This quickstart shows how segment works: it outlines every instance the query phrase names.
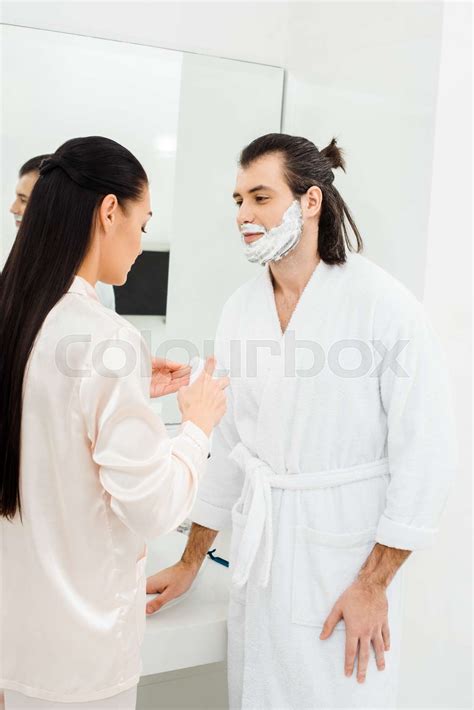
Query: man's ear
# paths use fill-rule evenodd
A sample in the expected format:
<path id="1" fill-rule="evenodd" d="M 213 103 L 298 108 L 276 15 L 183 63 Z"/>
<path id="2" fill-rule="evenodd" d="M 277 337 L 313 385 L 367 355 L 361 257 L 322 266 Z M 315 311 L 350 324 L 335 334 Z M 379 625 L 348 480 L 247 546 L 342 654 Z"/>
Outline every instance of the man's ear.
<path id="1" fill-rule="evenodd" d="M 112 194 L 108 194 L 103 199 L 98 211 L 98 217 L 99 223 L 102 229 L 107 233 L 113 227 L 116 220 L 119 205 L 116 196 Z"/>
<path id="2" fill-rule="evenodd" d="M 311 186 L 302 198 L 302 205 L 303 213 L 304 217 L 309 218 L 316 217 L 320 214 L 322 203 L 323 198 L 321 189 L 316 186 Z"/>

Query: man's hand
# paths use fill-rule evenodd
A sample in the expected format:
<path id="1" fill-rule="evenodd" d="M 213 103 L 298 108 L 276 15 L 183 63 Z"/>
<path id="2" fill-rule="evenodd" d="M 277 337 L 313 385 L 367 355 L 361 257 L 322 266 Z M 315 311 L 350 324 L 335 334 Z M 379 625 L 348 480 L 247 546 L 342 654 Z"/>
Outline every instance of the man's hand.
<path id="1" fill-rule="evenodd" d="M 176 393 L 181 387 L 189 385 L 191 371 L 191 367 L 164 359 L 158 358 L 152 358 L 152 374 L 150 390 L 150 396 L 154 398 L 174 393 Z"/>
<path id="2" fill-rule="evenodd" d="M 159 610 L 167 603 L 188 591 L 197 575 L 209 549 L 217 535 L 217 531 L 193 523 L 183 555 L 181 560 L 174 565 L 161 571 L 147 579 L 147 594 L 155 594 L 159 595 L 146 604 L 146 613 L 151 614 Z"/>
<path id="3" fill-rule="evenodd" d="M 411 551 L 386 546 L 376 543 L 352 585 L 340 596 L 324 624 L 320 639 L 325 640 L 330 636 L 339 620 L 344 619 L 346 630 L 345 673 L 348 676 L 352 675 L 355 659 L 358 653 L 358 663 L 357 678 L 358 682 L 364 682 L 366 674 L 371 644 L 374 646 L 377 668 L 382 671 L 385 666 L 384 652 L 390 649 L 390 635 L 388 623 L 388 603 L 385 591 L 398 570 L 411 553 Z"/>
<path id="4" fill-rule="evenodd" d="M 146 604 L 146 613 L 151 614 L 159 610 L 167 603 L 185 593 L 191 586 L 199 570 L 199 566 L 197 567 L 179 561 L 178 563 L 155 574 L 147 578 L 146 594 L 158 594 L 159 595 Z"/>
<path id="5" fill-rule="evenodd" d="M 331 611 L 324 624 L 320 639 L 325 640 L 331 635 L 336 625 L 340 620 L 344 618 L 346 633 L 345 660 L 344 668 L 346 676 L 352 675 L 356 657 L 358 654 L 357 681 L 361 683 L 365 681 L 371 644 L 373 645 L 378 670 L 383 670 L 385 666 L 384 652 L 390 649 L 390 635 L 388 621 L 388 605 L 385 588 L 383 585 L 356 580 L 339 598 Z"/>

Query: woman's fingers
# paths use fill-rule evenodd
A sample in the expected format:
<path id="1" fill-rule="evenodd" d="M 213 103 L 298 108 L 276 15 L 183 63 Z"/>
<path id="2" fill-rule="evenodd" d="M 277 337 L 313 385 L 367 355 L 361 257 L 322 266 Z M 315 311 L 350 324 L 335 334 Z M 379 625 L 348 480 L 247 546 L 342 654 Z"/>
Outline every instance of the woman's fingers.
<path id="1" fill-rule="evenodd" d="M 173 394 L 179 392 L 182 388 L 187 386 L 189 383 L 189 379 L 185 379 L 181 380 L 177 380 L 164 387 L 163 393 L 161 394 L 166 395 Z"/>
<path id="2" fill-rule="evenodd" d="M 174 379 L 187 376 L 188 377 L 190 376 L 192 368 L 189 366 L 183 366 L 175 370 L 171 371 L 170 370 L 171 378 Z"/>
<path id="3" fill-rule="evenodd" d="M 229 386 L 230 382 L 230 378 L 228 377 L 223 377 L 218 380 L 217 381 L 218 385 L 222 388 L 220 389 L 225 389 Z"/>
<path id="4" fill-rule="evenodd" d="M 206 359 L 206 360 L 204 368 L 204 372 L 211 377 L 212 377 L 213 374 L 216 366 L 216 359 L 211 356 Z"/>
<path id="5" fill-rule="evenodd" d="M 173 389 L 178 389 L 183 386 L 188 385 L 190 381 L 190 376 L 189 374 L 185 374 L 179 377 L 173 378 L 169 381 L 169 386 L 175 388 Z"/>
<path id="6" fill-rule="evenodd" d="M 173 373 L 182 369 L 191 370 L 190 365 L 186 365 L 182 363 L 177 362 L 165 359 L 164 358 L 152 357 L 152 369 L 154 370 L 158 369 L 159 370 L 168 371 Z"/>

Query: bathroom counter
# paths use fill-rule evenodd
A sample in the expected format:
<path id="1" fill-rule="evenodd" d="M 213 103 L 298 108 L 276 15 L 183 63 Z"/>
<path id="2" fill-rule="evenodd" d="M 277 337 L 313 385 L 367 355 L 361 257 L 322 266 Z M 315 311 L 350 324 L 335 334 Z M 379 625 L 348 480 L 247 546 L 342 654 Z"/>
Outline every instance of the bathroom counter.
<path id="1" fill-rule="evenodd" d="M 226 627 L 229 592 L 229 569 L 207 558 L 191 590 L 180 599 L 147 618 L 145 635 L 142 647 L 142 658 L 143 664 L 142 677 L 190 667 L 223 661 L 226 657 L 227 632 Z M 147 577 L 173 564 L 180 559 L 187 541 L 187 536 L 178 532 L 173 532 L 155 541 L 148 542 Z M 228 560 L 228 533 L 219 533 L 215 544 L 218 554 Z"/>

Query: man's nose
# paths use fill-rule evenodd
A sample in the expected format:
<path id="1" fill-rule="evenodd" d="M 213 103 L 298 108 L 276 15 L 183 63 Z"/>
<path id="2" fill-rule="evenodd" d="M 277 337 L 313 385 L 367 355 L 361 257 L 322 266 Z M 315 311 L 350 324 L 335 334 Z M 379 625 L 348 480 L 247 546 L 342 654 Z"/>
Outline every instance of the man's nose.
<path id="1" fill-rule="evenodd" d="M 254 219 L 253 213 L 246 207 L 241 206 L 238 213 L 237 221 L 240 228 L 244 223 L 253 223 Z"/>

